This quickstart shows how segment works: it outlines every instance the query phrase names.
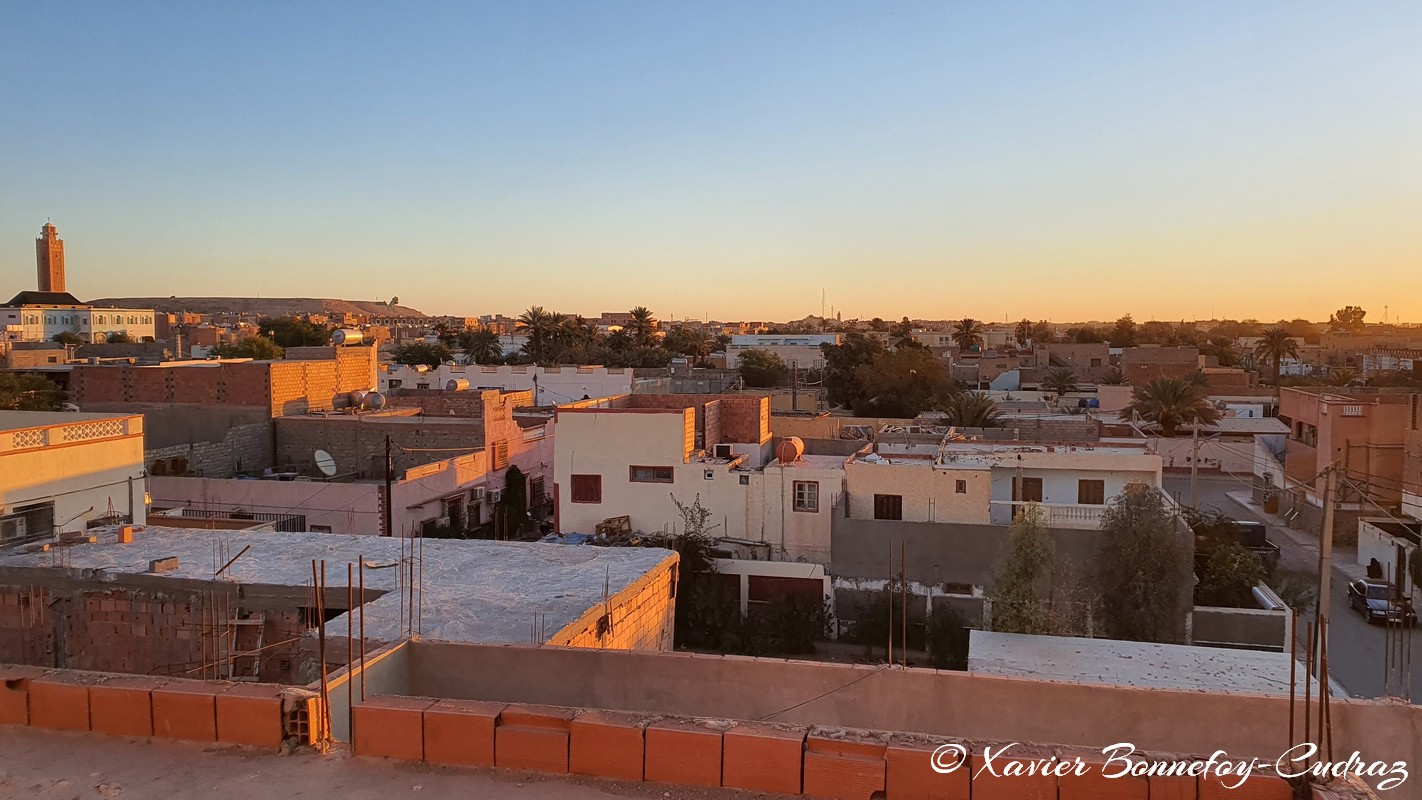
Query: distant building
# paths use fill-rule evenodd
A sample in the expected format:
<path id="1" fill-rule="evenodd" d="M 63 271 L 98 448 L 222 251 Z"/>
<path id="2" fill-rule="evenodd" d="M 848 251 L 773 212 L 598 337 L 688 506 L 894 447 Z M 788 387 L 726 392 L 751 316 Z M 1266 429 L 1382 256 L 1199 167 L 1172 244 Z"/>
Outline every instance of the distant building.
<path id="1" fill-rule="evenodd" d="M 749 350 L 759 350 L 771 353 L 781 358 L 788 366 L 793 365 L 801 369 L 816 369 L 824 367 L 824 357 L 821 344 L 838 345 L 841 339 L 841 334 L 772 334 L 734 335 L 726 350 L 727 369 L 738 369 L 741 354 Z"/>
<path id="2" fill-rule="evenodd" d="M 38 276 L 37 285 L 39 292 L 49 292 L 62 293 L 66 291 L 64 251 L 64 242 L 57 235 L 57 228 L 48 221 L 42 228 L 41 236 L 36 239 L 37 263 Z"/>
<path id="3" fill-rule="evenodd" d="M 104 342 L 112 334 L 123 334 L 135 341 L 156 339 L 155 312 L 151 309 L 97 308 L 84 303 L 65 290 L 66 281 L 63 241 L 58 238 L 55 226 L 47 222 L 36 242 L 37 256 L 38 290 L 22 291 L 0 308 L 0 339 L 11 341 L 46 341 L 62 333 L 73 333 L 86 343 Z"/>

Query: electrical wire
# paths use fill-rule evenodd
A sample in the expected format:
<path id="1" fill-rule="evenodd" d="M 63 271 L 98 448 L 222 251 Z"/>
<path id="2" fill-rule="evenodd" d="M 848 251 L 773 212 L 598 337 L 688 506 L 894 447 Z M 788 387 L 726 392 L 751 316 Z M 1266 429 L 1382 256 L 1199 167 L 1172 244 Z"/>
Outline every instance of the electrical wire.
<path id="1" fill-rule="evenodd" d="M 850 687 L 889 668 L 892 664 L 883 664 L 876 669 L 847 683 L 801 702 L 757 718 L 757 721 L 764 721 L 817 701 Z"/>

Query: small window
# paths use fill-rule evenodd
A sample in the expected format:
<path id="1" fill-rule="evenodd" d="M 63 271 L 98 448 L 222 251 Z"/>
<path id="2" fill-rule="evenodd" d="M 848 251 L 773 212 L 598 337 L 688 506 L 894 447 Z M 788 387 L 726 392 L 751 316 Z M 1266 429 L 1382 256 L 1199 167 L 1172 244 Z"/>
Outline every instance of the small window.
<path id="1" fill-rule="evenodd" d="M 1043 502 L 1043 488 L 1042 479 L 1038 477 L 1024 477 L 1020 479 L 1020 496 L 1014 499 L 1023 502 Z"/>
<path id="2" fill-rule="evenodd" d="M 967 484 L 966 480 L 956 480 L 955 491 L 958 494 L 967 494 Z"/>
<path id="3" fill-rule="evenodd" d="M 793 510 L 801 512 L 818 512 L 818 483 L 810 481 L 795 481 L 793 486 L 794 490 L 794 497 Z"/>
<path id="4" fill-rule="evenodd" d="M 751 476 L 743 474 L 739 476 L 739 484 L 744 486 L 748 486 L 750 482 L 749 477 Z"/>
<path id="5" fill-rule="evenodd" d="M 902 495 L 891 495 L 875 494 L 874 499 L 874 518 L 880 520 L 902 520 Z"/>
<path id="6" fill-rule="evenodd" d="M 508 441 L 497 441 L 493 447 L 493 468 L 496 470 L 506 468 L 509 462 L 508 445 Z"/>
<path id="7" fill-rule="evenodd" d="M 1090 480 L 1084 479 L 1078 481 L 1078 504 L 1103 505 L 1105 501 L 1104 494 L 1104 480 Z"/>
<path id="8" fill-rule="evenodd" d="M 601 475 L 571 475 L 572 503 L 601 503 Z"/>
<path id="9" fill-rule="evenodd" d="M 1092 358 L 1090 361 L 1090 367 L 1097 368 L 1102 366 L 1102 360 L 1099 358 Z"/>
<path id="10" fill-rule="evenodd" d="M 332 527 L 324 525 L 310 525 L 309 527 L 311 532 L 320 533 L 332 533 Z"/>
<path id="11" fill-rule="evenodd" d="M 629 471 L 629 481 L 635 482 L 674 483 L 673 469 L 668 466 L 630 466 Z"/>

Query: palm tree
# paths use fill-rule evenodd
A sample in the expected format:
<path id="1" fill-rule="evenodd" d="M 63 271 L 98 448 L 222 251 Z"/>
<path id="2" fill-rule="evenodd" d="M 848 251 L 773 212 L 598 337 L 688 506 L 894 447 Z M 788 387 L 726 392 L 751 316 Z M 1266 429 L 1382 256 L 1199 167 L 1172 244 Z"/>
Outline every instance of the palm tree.
<path id="1" fill-rule="evenodd" d="M 960 350 L 966 351 L 974 347 L 983 345 L 984 341 L 982 334 L 983 328 L 981 323 L 971 318 L 965 318 L 954 325 L 951 335 L 952 340 L 959 346 Z"/>
<path id="2" fill-rule="evenodd" d="M 716 347 L 716 339 L 707 331 L 699 328 L 686 330 L 682 339 L 681 346 L 682 352 L 693 359 L 693 365 L 700 365 Z"/>
<path id="3" fill-rule="evenodd" d="M 972 428 L 987 428 L 999 426 L 999 413 L 995 403 L 986 393 L 977 391 L 954 392 L 944 402 L 942 408 L 950 425 Z"/>
<path id="4" fill-rule="evenodd" d="M 525 350 L 535 363 L 540 364 L 544 363 L 553 328 L 555 324 L 555 314 L 547 311 L 541 306 L 532 306 L 517 319 L 516 324 L 525 329 L 528 339 Z"/>
<path id="5" fill-rule="evenodd" d="M 1254 352 L 1255 357 L 1261 361 L 1270 363 L 1273 368 L 1274 384 L 1277 395 L 1280 378 L 1282 359 L 1286 357 L 1297 357 L 1298 353 L 1296 342 L 1283 327 L 1275 326 L 1263 331 L 1261 340 L 1255 345 Z"/>
<path id="6" fill-rule="evenodd" d="M 1048 370 L 1041 381 L 1041 387 L 1055 392 L 1060 397 L 1064 396 L 1067 392 L 1079 390 L 1079 383 L 1076 375 L 1070 368 L 1060 367 Z"/>
<path id="7" fill-rule="evenodd" d="M 603 345 L 606 350 L 611 353 L 624 353 L 636 345 L 631 335 L 626 328 L 620 328 L 610 333 L 603 338 Z"/>
<path id="8" fill-rule="evenodd" d="M 1350 368 L 1336 368 L 1331 371 L 1327 382 L 1329 386 L 1344 387 L 1350 386 L 1359 376 L 1358 370 Z"/>
<path id="9" fill-rule="evenodd" d="M 1126 376 L 1119 367 L 1112 366 L 1097 383 L 1101 385 L 1109 385 L 1116 386 L 1129 384 Z"/>
<path id="10" fill-rule="evenodd" d="M 503 352 L 499 334 L 491 328 L 485 327 L 479 327 L 459 334 L 458 343 L 465 353 L 465 364 L 493 364 L 502 358 Z"/>
<path id="11" fill-rule="evenodd" d="M 1201 347 L 1201 352 L 1206 355 L 1216 357 L 1220 367 L 1234 367 L 1240 363 L 1240 352 L 1233 339 L 1226 336 L 1218 336 L 1210 338 L 1206 344 Z"/>
<path id="12" fill-rule="evenodd" d="M 1133 415 L 1158 426 L 1165 437 L 1174 437 L 1180 427 L 1213 423 L 1220 418 L 1220 412 L 1208 400 L 1205 388 L 1194 380 L 1177 378 L 1158 378 L 1134 389 L 1132 400 L 1122 411 L 1123 415 Z"/>
<path id="13" fill-rule="evenodd" d="M 627 327 L 638 345 L 649 346 L 654 343 L 654 334 L 658 326 L 658 321 L 654 316 L 652 311 L 643 306 L 636 306 L 629 311 L 632 319 Z"/>

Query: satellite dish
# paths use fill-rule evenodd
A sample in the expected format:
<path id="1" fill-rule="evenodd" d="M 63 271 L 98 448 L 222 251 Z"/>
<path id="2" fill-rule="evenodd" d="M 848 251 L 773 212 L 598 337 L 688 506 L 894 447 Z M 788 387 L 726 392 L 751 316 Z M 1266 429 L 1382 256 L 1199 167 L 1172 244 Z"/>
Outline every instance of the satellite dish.
<path id="1" fill-rule="evenodd" d="M 327 477 L 333 477 L 337 472 L 337 467 L 333 458 L 328 452 L 318 449 L 314 453 L 316 466 Z"/>

